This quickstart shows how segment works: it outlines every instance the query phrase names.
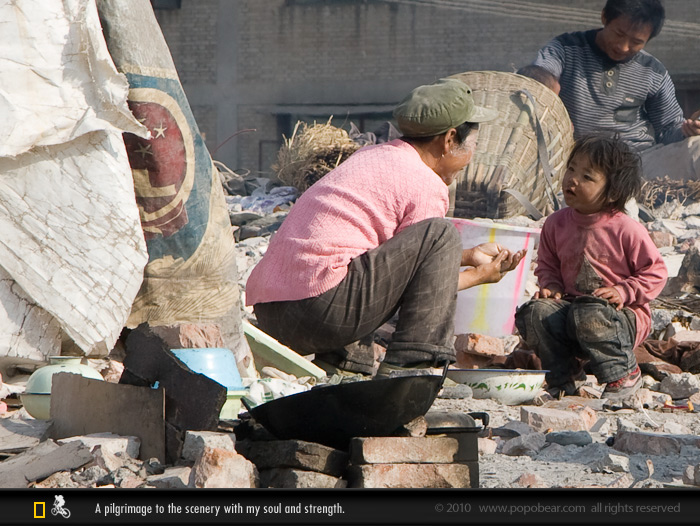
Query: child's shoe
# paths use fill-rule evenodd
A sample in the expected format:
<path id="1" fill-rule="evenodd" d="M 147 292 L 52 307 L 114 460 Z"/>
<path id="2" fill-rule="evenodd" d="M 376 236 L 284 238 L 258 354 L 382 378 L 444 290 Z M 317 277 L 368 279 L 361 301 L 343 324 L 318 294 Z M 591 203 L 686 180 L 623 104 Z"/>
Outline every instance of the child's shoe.
<path id="1" fill-rule="evenodd" d="M 611 401 L 617 401 L 622 400 L 631 396 L 641 387 L 642 383 L 641 371 L 638 364 L 632 371 L 618 380 L 607 384 L 603 393 L 602 398 L 606 398 Z"/>

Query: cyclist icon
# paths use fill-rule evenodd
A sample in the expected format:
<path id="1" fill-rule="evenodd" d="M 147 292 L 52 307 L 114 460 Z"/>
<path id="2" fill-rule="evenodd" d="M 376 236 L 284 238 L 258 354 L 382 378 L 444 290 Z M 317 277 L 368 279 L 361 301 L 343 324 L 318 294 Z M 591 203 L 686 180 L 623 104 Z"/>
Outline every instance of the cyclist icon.
<path id="1" fill-rule="evenodd" d="M 62 516 L 67 519 L 71 514 L 69 509 L 63 507 L 65 504 L 65 498 L 61 495 L 56 495 L 54 500 L 53 507 L 51 510 L 52 515 L 56 516 L 60 514 Z"/>

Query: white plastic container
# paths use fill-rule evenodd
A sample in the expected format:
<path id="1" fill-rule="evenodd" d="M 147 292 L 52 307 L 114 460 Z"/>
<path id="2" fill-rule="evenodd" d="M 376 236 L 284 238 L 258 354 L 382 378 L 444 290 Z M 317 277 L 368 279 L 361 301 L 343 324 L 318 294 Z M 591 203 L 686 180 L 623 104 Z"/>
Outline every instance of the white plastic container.
<path id="1" fill-rule="evenodd" d="M 470 248 L 485 242 L 496 242 L 512 251 L 527 249 L 526 255 L 516 269 L 506 274 L 500 282 L 476 286 L 459 292 L 455 320 L 455 334 L 475 333 L 498 337 L 513 334 L 515 309 L 524 301 L 523 297 L 531 263 L 533 250 L 540 233 L 540 229 L 515 226 L 500 223 L 486 222 L 457 218 L 451 218 L 460 233 L 464 248 Z"/>

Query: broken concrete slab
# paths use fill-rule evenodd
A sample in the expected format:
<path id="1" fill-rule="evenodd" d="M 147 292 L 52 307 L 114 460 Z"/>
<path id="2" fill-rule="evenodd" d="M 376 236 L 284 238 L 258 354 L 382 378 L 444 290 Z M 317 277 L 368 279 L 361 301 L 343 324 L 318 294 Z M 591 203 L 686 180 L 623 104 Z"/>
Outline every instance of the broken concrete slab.
<path id="1" fill-rule="evenodd" d="M 125 344 L 126 356 L 124 360 L 125 370 L 120 380 L 120 384 L 150 387 L 156 384 L 165 390 L 166 447 L 165 460 L 173 464 L 179 458 L 185 430 L 204 430 L 213 431 L 217 428 L 221 409 L 226 400 L 226 388 L 202 374 L 194 373 L 169 352 L 167 344 L 145 323 L 130 332 Z"/>
<path id="2" fill-rule="evenodd" d="M 674 435 L 658 433 L 654 433 L 630 431 L 617 432 L 613 445 L 614 449 L 630 454 L 666 455 L 680 454 L 682 446 L 687 446 L 700 448 L 700 436 L 694 435 Z"/>
<path id="3" fill-rule="evenodd" d="M 236 436 L 232 433 L 224 433 L 208 431 L 186 431 L 184 443 L 181 455 L 184 460 L 194 462 L 203 452 L 206 447 L 224 449 L 235 453 Z"/>
<path id="4" fill-rule="evenodd" d="M 0 454 L 19 453 L 37 445 L 43 439 L 47 436 L 48 430 L 51 425 L 51 421 L 38 420 L 31 418 L 25 418 L 6 417 L 0 419 Z"/>
<path id="5" fill-rule="evenodd" d="M 551 409 L 543 407 L 523 406 L 521 409 L 521 421 L 526 423 L 537 431 L 543 432 L 549 430 L 570 430 L 574 431 L 583 430 L 589 430 L 595 423 L 597 419 L 595 411 L 588 407 L 582 406 L 578 406 L 570 410 Z"/>
<path id="6" fill-rule="evenodd" d="M 251 488 L 258 487 L 258 472 L 254 464 L 239 454 L 218 448 L 206 448 L 195 463 L 190 473 L 188 487 L 205 488 Z"/>
<path id="7" fill-rule="evenodd" d="M 125 454 L 133 458 L 138 458 L 141 444 L 141 440 L 135 436 L 123 436 L 109 432 L 104 432 L 70 437 L 56 440 L 57 443 L 61 445 L 75 441 L 79 441 L 92 451 L 96 446 L 100 446 L 102 450 L 111 454 Z"/>
<path id="8" fill-rule="evenodd" d="M 354 464 L 425 463 L 447 463 L 458 462 L 465 459 L 458 458 L 459 444 L 456 438 L 428 436 L 426 437 L 377 437 L 353 438 L 350 443 L 350 460 Z"/>
<path id="9" fill-rule="evenodd" d="M 162 389 L 156 389 L 104 382 L 66 373 L 59 373 L 53 376 L 52 391 L 60 396 L 52 395 L 51 414 L 54 424 L 51 430 L 52 438 L 59 439 L 94 433 L 111 432 L 124 436 L 137 436 L 141 442 L 140 453 L 143 458 L 157 458 L 163 460 L 165 456 L 164 407 L 164 394 Z"/>
<path id="10" fill-rule="evenodd" d="M 296 488 L 303 489 L 318 488 L 337 489 L 347 487 L 347 481 L 342 479 L 321 473 L 287 468 L 278 468 L 260 471 L 260 486 L 271 488 Z"/>
<path id="11" fill-rule="evenodd" d="M 175 466 L 168 468 L 161 474 L 152 475 L 147 477 L 147 481 L 148 485 L 158 488 L 165 489 L 178 489 L 187 488 L 189 481 L 192 467 L 187 466 Z"/>
<path id="12" fill-rule="evenodd" d="M 291 349 L 283 345 L 272 337 L 243 319 L 242 324 L 243 330 L 255 360 L 255 368 L 261 372 L 263 367 L 272 366 L 286 373 L 300 377 L 309 376 L 317 378 L 322 378 L 326 376 L 325 371 Z"/>
<path id="13" fill-rule="evenodd" d="M 370 465 L 350 466 L 348 470 L 348 487 L 353 488 L 470 488 L 470 467 L 465 464 L 372 464 Z"/>
<path id="14" fill-rule="evenodd" d="M 261 470 L 276 468 L 292 468 L 318 472 L 333 476 L 339 477 L 344 474 L 348 460 L 348 453 L 319 444 L 297 440 L 276 440 L 264 442 L 242 441 L 237 443 L 236 450 L 256 465 Z"/>
<path id="15" fill-rule="evenodd" d="M 51 440 L 47 440 L 28 450 L 10 459 L 0 463 L 0 488 L 26 488 L 28 483 L 45 478 L 54 473 L 79 468 L 94 459 L 88 448 L 78 442 L 60 446 Z"/>

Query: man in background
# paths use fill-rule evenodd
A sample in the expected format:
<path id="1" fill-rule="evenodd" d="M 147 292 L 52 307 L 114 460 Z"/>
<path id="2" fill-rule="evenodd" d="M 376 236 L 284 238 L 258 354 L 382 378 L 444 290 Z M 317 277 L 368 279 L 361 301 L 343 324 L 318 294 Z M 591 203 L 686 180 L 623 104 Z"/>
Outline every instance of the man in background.
<path id="1" fill-rule="evenodd" d="M 563 34 L 556 37 L 540 49 L 533 65 L 544 68 L 557 78 L 561 88 L 559 94 L 569 113 L 574 127 L 575 138 L 594 132 L 611 132 L 620 134 L 621 138 L 642 156 L 644 176 L 648 179 L 666 176 L 676 179 L 700 179 L 700 110 L 686 120 L 675 95 L 675 87 L 666 69 L 660 61 L 644 50 L 648 41 L 659 34 L 665 20 L 665 10 L 660 0 L 607 0 L 602 13 L 603 28 Z"/>

